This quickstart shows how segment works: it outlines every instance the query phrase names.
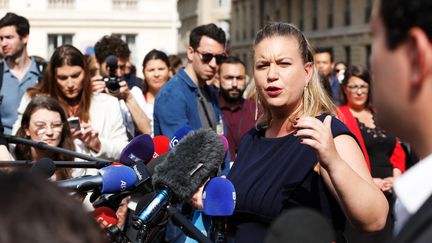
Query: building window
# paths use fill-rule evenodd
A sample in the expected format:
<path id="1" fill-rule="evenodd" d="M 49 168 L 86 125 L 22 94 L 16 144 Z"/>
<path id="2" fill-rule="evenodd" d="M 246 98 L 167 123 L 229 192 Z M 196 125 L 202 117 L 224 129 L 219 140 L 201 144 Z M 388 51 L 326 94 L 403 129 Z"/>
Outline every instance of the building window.
<path id="1" fill-rule="evenodd" d="M 228 0 L 219 0 L 218 2 L 218 6 L 221 7 L 226 8 L 224 7 L 229 7 L 230 1 Z"/>
<path id="2" fill-rule="evenodd" d="M 313 3 L 312 9 L 313 13 L 312 14 L 312 30 L 317 30 L 318 28 L 318 0 L 313 0 L 312 5 Z"/>
<path id="3" fill-rule="evenodd" d="M 280 0 L 275 0 L 274 2 L 275 18 L 276 21 L 280 21 Z"/>
<path id="4" fill-rule="evenodd" d="M 55 9 L 70 9 L 74 8 L 75 2 L 75 0 L 48 0 L 48 8 Z"/>
<path id="5" fill-rule="evenodd" d="M 260 27 L 262 27 L 268 23 L 270 22 L 270 12 L 269 1 L 267 0 L 261 0 L 260 3 L 260 9 L 263 11 L 259 11 L 262 13 L 262 16 L 260 16 L 261 24 L 260 22 Z"/>
<path id="6" fill-rule="evenodd" d="M 124 9 L 132 10 L 137 9 L 138 5 L 138 0 L 112 0 L 112 6 L 113 10 L 126 10 Z"/>
<path id="7" fill-rule="evenodd" d="M 250 32 L 250 37 L 253 38 L 255 37 L 255 11 L 254 4 L 252 4 L 250 5 L 250 9 L 251 13 L 250 11 L 251 20 L 250 29 L 251 27 Z"/>
<path id="8" fill-rule="evenodd" d="M 242 12 L 243 19 L 243 23 L 247 23 L 247 12 L 246 3 L 243 3 Z M 247 30 L 246 25 L 243 25 L 242 28 L 242 34 L 243 40 L 246 40 L 247 36 Z"/>
<path id="9" fill-rule="evenodd" d="M 327 18 L 328 16 L 327 23 L 328 28 L 333 28 L 333 24 L 334 8 L 334 0 L 328 0 L 328 13 Z"/>
<path id="10" fill-rule="evenodd" d="M 286 3 L 287 9 L 286 13 L 287 11 L 287 22 L 291 22 L 292 14 L 291 15 L 292 11 L 292 2 L 291 0 L 287 0 Z"/>
<path id="11" fill-rule="evenodd" d="M 305 26 L 304 25 L 304 18 L 305 12 L 304 1 L 300 1 L 300 11 L 299 9 L 300 13 L 299 25 L 299 29 L 303 31 Z"/>
<path id="12" fill-rule="evenodd" d="M 351 47 L 349 46 L 345 46 L 344 48 L 346 60 L 346 63 L 349 65 L 351 65 Z"/>
<path id="13" fill-rule="evenodd" d="M 349 0 L 345 0 L 344 18 L 345 25 L 348 26 L 351 24 L 351 17 L 350 6 L 351 1 Z"/>
<path id="14" fill-rule="evenodd" d="M 234 18 L 237 20 L 232 22 L 235 23 L 236 23 L 236 28 L 234 29 L 235 31 L 234 37 L 236 40 L 240 40 L 240 36 L 239 23 L 240 22 L 239 19 L 239 5 L 238 2 L 234 9 L 234 14 L 233 18 Z"/>
<path id="15" fill-rule="evenodd" d="M 48 57 L 52 57 L 51 56 L 58 47 L 63 45 L 66 44 L 72 44 L 73 38 L 73 34 L 48 34 Z"/>
<path id="16" fill-rule="evenodd" d="M 370 70 L 371 66 L 370 63 L 371 49 L 371 45 L 367 45 L 365 46 L 366 56 L 366 65 L 369 70 Z"/>
<path id="17" fill-rule="evenodd" d="M 0 9 L 5 9 L 9 8 L 9 0 L 0 0 Z"/>
<path id="18" fill-rule="evenodd" d="M 117 33 L 113 33 L 114 36 L 118 36 L 119 37 L 128 44 L 128 46 L 131 52 L 131 57 L 132 63 L 136 63 L 137 60 L 135 55 L 136 53 L 135 48 L 136 50 L 136 34 L 131 34 Z"/>
<path id="19" fill-rule="evenodd" d="M 364 22 L 367 23 L 369 22 L 370 14 L 371 16 L 372 6 L 372 0 L 366 0 L 365 13 L 365 18 Z"/>

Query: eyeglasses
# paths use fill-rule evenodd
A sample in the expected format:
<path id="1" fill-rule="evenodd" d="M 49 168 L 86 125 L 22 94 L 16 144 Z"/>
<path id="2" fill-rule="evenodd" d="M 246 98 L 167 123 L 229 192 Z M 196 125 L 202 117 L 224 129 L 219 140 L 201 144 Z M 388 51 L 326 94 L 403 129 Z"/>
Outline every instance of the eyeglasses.
<path id="1" fill-rule="evenodd" d="M 347 88 L 350 92 L 355 93 L 357 93 L 359 90 L 364 93 L 367 93 L 368 91 L 369 86 L 365 85 L 357 86 L 359 85 L 355 85 L 351 86 L 352 85 L 348 86 L 347 87 Z"/>
<path id="2" fill-rule="evenodd" d="M 226 58 L 227 57 L 223 54 L 216 54 L 216 55 L 209 53 L 203 53 L 199 52 L 201 51 L 195 50 L 200 56 L 201 59 L 203 63 L 207 64 L 210 63 L 213 58 L 215 58 L 217 66 L 218 65 L 220 65 Z"/>
<path id="3" fill-rule="evenodd" d="M 33 122 L 33 124 L 36 128 L 36 131 L 37 135 L 47 134 L 46 133 L 49 127 L 54 132 L 61 132 L 63 127 L 64 123 L 60 121 L 54 121 L 50 123 L 49 123 L 42 121 L 37 121 Z"/>

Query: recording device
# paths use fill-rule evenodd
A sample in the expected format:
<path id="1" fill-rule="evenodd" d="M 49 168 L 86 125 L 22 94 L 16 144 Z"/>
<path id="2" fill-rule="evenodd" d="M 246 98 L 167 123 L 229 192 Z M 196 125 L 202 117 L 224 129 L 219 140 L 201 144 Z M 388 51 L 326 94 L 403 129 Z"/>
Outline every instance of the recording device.
<path id="1" fill-rule="evenodd" d="M 167 137 L 162 135 L 158 135 L 153 138 L 154 148 L 154 153 L 152 158 L 154 159 L 159 156 L 168 152 L 170 148 L 169 145 L 170 145 L 170 141 Z"/>
<path id="2" fill-rule="evenodd" d="M 109 55 L 105 60 L 107 68 L 109 72 L 109 76 L 107 77 L 103 77 L 103 81 L 104 81 L 106 86 L 111 93 L 119 93 L 120 87 L 119 83 L 121 82 L 121 78 L 116 76 L 117 64 L 118 60 L 116 56 L 114 55 Z"/>
<path id="3" fill-rule="evenodd" d="M 120 162 L 125 165 L 131 166 L 139 162 L 147 163 L 153 156 L 154 150 L 154 144 L 152 138 L 147 134 L 142 134 L 137 136 L 131 140 L 128 144 L 122 151 L 120 155 Z"/>
<path id="4" fill-rule="evenodd" d="M 236 195 L 235 191 L 234 186 L 228 179 L 220 177 L 214 177 L 207 183 L 204 189 L 203 194 L 203 212 L 204 214 L 212 217 L 212 223 L 210 231 L 210 238 L 213 242 L 218 243 L 226 243 L 226 232 L 225 228 L 226 222 L 226 217 L 231 216 L 234 212 L 236 200 Z"/>
<path id="5" fill-rule="evenodd" d="M 281 242 L 292 243 L 330 243 L 334 242 L 335 238 L 334 232 L 332 227 L 328 220 L 318 212 L 309 208 L 297 207 L 299 208 L 290 209 L 281 214 L 272 225 L 267 234 L 265 241 L 265 243 L 277 243 Z"/>
<path id="6" fill-rule="evenodd" d="M 75 129 L 80 130 L 81 128 L 80 123 L 80 119 L 77 117 L 71 117 L 67 119 L 68 123 L 69 123 L 69 126 L 71 129 Z"/>
<path id="7" fill-rule="evenodd" d="M 199 188 L 210 177 L 215 176 L 223 160 L 223 145 L 216 133 L 210 129 L 200 129 L 191 132 L 180 141 L 165 157 L 163 161 L 156 165 L 152 180 L 155 189 L 157 193 L 150 204 L 143 211 L 139 213 L 138 219 L 134 223 L 134 227 L 138 229 L 148 222 L 169 200 L 173 203 L 182 202 L 190 199 Z"/>
<path id="8" fill-rule="evenodd" d="M 176 131 L 170 141 L 170 150 L 172 150 L 179 142 L 184 137 L 190 132 L 193 131 L 193 128 L 189 126 L 185 125 L 187 126 L 182 127 Z"/>
<path id="9" fill-rule="evenodd" d="M 54 175 L 56 168 L 56 166 L 52 160 L 48 158 L 42 158 L 40 159 L 35 161 L 32 166 L 31 169 L 31 173 L 34 174 L 38 175 L 45 179 L 49 178 L 53 175 Z"/>
<path id="10" fill-rule="evenodd" d="M 98 175 L 92 176 L 84 176 L 66 180 L 58 181 L 55 183 L 60 187 L 70 189 L 78 192 L 82 192 L 89 191 L 100 188 L 101 193 L 110 193 L 121 192 L 129 189 L 136 183 L 137 177 L 133 169 L 129 167 L 125 166 L 109 166 L 103 168 L 98 171 Z"/>
<path id="11" fill-rule="evenodd" d="M 124 235 L 122 231 L 116 225 L 118 221 L 116 214 L 111 208 L 107 207 L 97 207 L 93 212 L 93 216 L 96 220 L 96 221 L 101 227 L 101 228 L 107 232 L 107 235 L 111 242 L 117 242 L 121 243 L 126 242 L 131 242 Z"/>

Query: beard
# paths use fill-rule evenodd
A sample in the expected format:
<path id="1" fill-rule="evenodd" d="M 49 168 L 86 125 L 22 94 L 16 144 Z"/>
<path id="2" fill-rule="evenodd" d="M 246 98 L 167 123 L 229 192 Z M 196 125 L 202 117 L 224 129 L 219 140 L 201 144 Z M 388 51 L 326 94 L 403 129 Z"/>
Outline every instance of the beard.
<path id="1" fill-rule="evenodd" d="M 230 103 L 234 103 L 240 101 L 242 98 L 244 91 L 237 88 L 227 89 L 220 88 L 220 91 L 221 95 L 224 99 L 226 101 Z M 239 92 L 235 95 L 230 94 L 231 91 L 236 91 Z"/>

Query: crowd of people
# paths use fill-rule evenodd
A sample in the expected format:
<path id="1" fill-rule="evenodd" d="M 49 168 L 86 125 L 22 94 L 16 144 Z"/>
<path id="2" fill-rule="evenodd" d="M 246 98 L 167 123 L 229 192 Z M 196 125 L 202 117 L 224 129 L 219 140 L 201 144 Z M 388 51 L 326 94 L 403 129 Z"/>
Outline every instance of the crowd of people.
<path id="1" fill-rule="evenodd" d="M 3 57 L 0 63 L 0 116 L 4 133 L 110 161 L 119 161 L 121 152 L 131 140 L 141 134 L 172 138 L 178 130 L 188 126 L 195 130 L 205 128 L 226 136 L 229 148 L 224 165 L 227 169 L 220 172 L 232 182 L 236 191 L 236 208 L 224 227 L 229 242 L 264 242 L 273 222 L 284 212 L 299 207 L 307 207 L 319 212 L 334 229 L 334 242 L 429 242 L 432 238 L 429 209 L 431 205 L 429 179 L 431 126 L 432 114 L 429 110 L 432 75 L 432 23 L 428 17 L 432 12 L 432 4 L 425 0 L 378 0 L 374 7 L 370 22 L 372 34 L 371 70 L 339 60 L 335 61 L 331 48 L 313 48 L 298 27 L 288 23 L 268 23 L 257 33 L 253 46 L 253 77 L 249 79 L 244 60 L 226 54 L 226 32 L 214 24 L 201 25 L 191 30 L 184 66 L 178 57 L 153 48 L 142 60 L 143 80 L 136 76 L 130 59 L 131 51 L 126 43 L 115 35 L 104 36 L 94 44 L 95 56 L 86 56 L 73 45 L 63 45 L 57 48 L 42 70 L 39 61 L 27 53 L 30 25 L 25 17 L 10 12 L 0 19 L 0 44 Z M 89 196 L 83 202 L 73 197 L 65 203 L 51 196 L 63 193 L 33 175 L 14 170 L 1 171 L 0 180 L 14 185 L 14 189 L 2 187 L 2 191 L 10 193 L 10 200 L 0 200 L 2 208 L 11 208 L 25 190 L 18 184 L 23 176 L 52 195 L 29 194 L 43 207 L 44 201 L 58 205 L 65 204 L 65 217 L 79 220 L 67 210 L 81 210 L 80 204 L 92 210 Z M 80 161 L 72 156 L 19 144 L 13 145 L 0 138 L 0 159 L 4 161 L 17 160 L 34 161 L 45 157 L 57 161 Z M 200 189 L 191 201 L 176 205 L 177 212 L 184 214 L 203 231 L 212 223 L 202 212 L 201 193 Z M 158 226 L 158 236 L 150 239 L 159 242 L 191 242 L 189 238 L 170 219 Z M 57 168 L 50 180 L 57 181 L 98 173 L 97 169 Z M 84 218 L 83 222 L 91 239 L 99 239 L 102 233 Z M 0 224 L 15 224 L 11 217 L 21 218 L 16 212 L 2 213 Z M 127 225 L 126 207 L 120 207 L 118 213 L 120 231 Z M 10 241 L 20 233 L 9 226 L 0 239 Z M 69 234 L 76 232 L 75 226 L 64 224 L 55 227 L 71 227 Z M 83 237 L 73 242 L 90 242 Z M 129 204 L 129 198 L 124 198 L 121 205 Z M 58 211 L 53 217 L 62 218 Z"/>

